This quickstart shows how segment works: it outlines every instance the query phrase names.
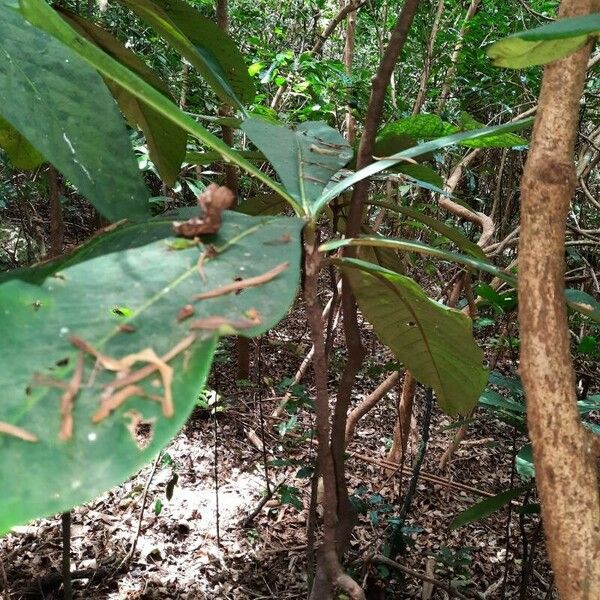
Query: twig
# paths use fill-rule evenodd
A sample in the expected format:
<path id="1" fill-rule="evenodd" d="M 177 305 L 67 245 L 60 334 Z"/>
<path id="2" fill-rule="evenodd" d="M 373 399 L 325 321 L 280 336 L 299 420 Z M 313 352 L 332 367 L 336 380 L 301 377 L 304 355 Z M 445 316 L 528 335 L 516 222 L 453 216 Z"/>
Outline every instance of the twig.
<path id="1" fill-rule="evenodd" d="M 404 525 L 406 518 L 411 507 L 413 498 L 416 491 L 422 465 L 424 460 L 429 438 L 433 398 L 433 394 L 431 389 L 427 389 L 425 396 L 425 412 L 422 426 L 421 439 L 408 489 L 405 495 L 403 503 L 398 516 L 397 522 L 394 526 L 390 538 L 391 553 L 395 552 L 400 548 Z"/>
<path id="2" fill-rule="evenodd" d="M 263 496 L 258 504 L 240 523 L 240 527 L 244 529 L 248 527 L 263 508 L 285 481 L 284 479 L 273 487 L 272 485 L 270 489 L 267 489 L 267 493 Z"/>
<path id="3" fill-rule="evenodd" d="M 71 544 L 71 512 L 66 512 L 61 514 L 62 532 L 62 569 L 63 591 L 63 596 L 64 600 L 72 600 L 73 594 L 71 572 L 70 550 Z"/>
<path id="4" fill-rule="evenodd" d="M 141 501 L 141 506 L 135 535 L 132 542 L 132 546 L 126 556 L 121 562 L 115 571 L 119 571 L 121 567 L 131 561 L 135 552 L 141 531 L 143 518 L 146 506 L 148 493 L 150 485 L 155 474 L 159 463 L 162 457 L 162 452 L 159 452 L 154 462 L 143 491 Z"/>
<path id="5" fill-rule="evenodd" d="M 215 411 L 213 415 L 214 433 L 214 466 L 215 495 L 216 527 L 217 546 L 221 548 L 220 529 L 219 495 L 218 462 L 218 429 L 217 414 L 216 410 L 217 406 L 215 404 Z"/>
<path id="6" fill-rule="evenodd" d="M 444 582 L 435 578 L 427 576 L 427 575 L 404 566 L 382 555 L 374 555 L 370 561 L 386 565 L 393 568 L 424 581 L 431 583 L 437 587 L 447 592 L 451 597 L 454 596 L 460 600 L 471 600 L 466 596 L 465 596 Z"/>

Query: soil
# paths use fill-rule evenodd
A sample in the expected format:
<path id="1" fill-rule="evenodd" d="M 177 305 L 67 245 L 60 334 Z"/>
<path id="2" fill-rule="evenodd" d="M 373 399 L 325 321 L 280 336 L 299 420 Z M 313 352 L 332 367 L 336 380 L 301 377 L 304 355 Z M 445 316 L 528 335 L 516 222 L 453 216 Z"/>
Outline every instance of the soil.
<path id="1" fill-rule="evenodd" d="M 190 599 L 281 599 L 307 597 L 306 528 L 314 447 L 310 440 L 313 412 L 300 407 L 295 425 L 289 422 L 290 415 L 275 421 L 269 418 L 282 394 L 276 385 L 294 374 L 309 347 L 305 317 L 298 307 L 272 333 L 253 343 L 253 382 L 236 382 L 231 375 L 236 368 L 235 340 L 223 341 L 209 387 L 219 392 L 218 413 L 197 407 L 185 428 L 163 452 L 154 469 L 151 464 L 124 484 L 72 513 L 71 569 L 83 578 L 74 579 L 74 598 L 93 600 Z M 515 510 L 522 501 L 462 528 L 449 529 L 455 516 L 485 496 L 451 486 L 456 482 L 485 493 L 497 493 L 523 483 L 513 469 L 514 453 L 526 440 L 509 426 L 478 410 L 465 441 L 457 450 L 447 470 L 441 471 L 438 463 L 454 432 L 452 421 L 434 406 L 428 448 L 405 528 L 405 549 L 396 559 L 401 565 L 454 587 L 466 598 L 543 600 L 552 597 L 552 576 L 548 568 L 538 514 L 520 516 Z M 376 462 L 386 456 L 395 417 L 396 390 L 360 421 L 349 449 L 347 468 L 349 488 L 363 514 L 359 514 L 345 568 L 365 585 L 370 599 L 449 598 L 449 593 L 414 576 L 370 561 L 370 557 L 385 551 L 385 544 L 408 487 L 410 473 L 390 475 Z M 0 548 L 11 600 L 63 598 L 61 579 L 61 528 L 59 516 L 18 527 L 1 542 Z M 358 381 L 356 401 L 373 389 L 393 367 L 393 358 L 374 338 L 364 322 L 366 346 L 370 351 Z M 407 466 L 412 464 L 420 435 L 424 395 L 419 389 Z M 336 350 L 331 354 L 332 391 L 345 356 Z M 298 394 L 311 396 L 310 372 Z M 263 500 L 264 505 L 250 524 L 241 525 Z M 140 525 L 140 533 L 131 560 L 124 563 Z M 270 491 L 282 484 L 264 504 L 267 479 Z M 527 561 L 524 557 L 523 538 L 527 540 Z M 141 512 L 146 487 L 146 507 Z"/>

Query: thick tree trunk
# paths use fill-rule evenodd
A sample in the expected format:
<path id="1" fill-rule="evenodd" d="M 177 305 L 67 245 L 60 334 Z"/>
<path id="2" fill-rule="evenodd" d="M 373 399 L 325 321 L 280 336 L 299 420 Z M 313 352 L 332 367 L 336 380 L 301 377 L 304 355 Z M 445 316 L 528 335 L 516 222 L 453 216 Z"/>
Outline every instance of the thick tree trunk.
<path id="1" fill-rule="evenodd" d="M 521 370 L 527 401 L 529 432 L 533 445 L 537 484 L 541 501 L 543 523 L 557 587 L 563 600 L 597 600 L 600 596 L 600 501 L 596 457 L 593 451 L 591 437 L 582 426 L 576 403 L 575 381 L 570 352 L 570 340 L 564 295 L 565 249 L 565 221 L 575 186 L 574 147 L 579 117 L 579 105 L 591 45 L 587 46 L 576 53 L 545 68 L 533 137 L 522 181 L 521 202 L 521 227 L 519 247 L 519 315 L 521 339 Z M 577 16 L 600 10 L 599 0 L 564 0 L 561 6 L 560 17 Z"/>

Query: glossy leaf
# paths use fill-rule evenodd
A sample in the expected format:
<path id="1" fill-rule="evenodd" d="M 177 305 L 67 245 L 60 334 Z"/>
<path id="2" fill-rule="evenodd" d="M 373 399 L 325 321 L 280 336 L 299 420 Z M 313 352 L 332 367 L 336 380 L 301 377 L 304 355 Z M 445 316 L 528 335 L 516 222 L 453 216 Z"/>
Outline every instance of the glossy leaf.
<path id="1" fill-rule="evenodd" d="M 0 0 L 0 49 L 4 55 L 0 65 L 0 114 L 73 184 L 103 215 L 112 220 L 125 218 L 138 219 L 148 215 L 148 194 L 137 167 L 124 123 L 113 99 L 99 75 L 86 63 L 55 39 L 27 23 L 20 14 L 13 9 L 9 0 Z"/>
<path id="2" fill-rule="evenodd" d="M 292 129 L 257 118 L 248 118 L 243 122 L 242 129 L 273 165 L 286 189 L 303 208 L 306 214 L 314 214 L 314 205 L 331 179 L 352 157 L 352 150 L 338 131 L 321 122 L 305 122 Z"/>
<path id="3" fill-rule="evenodd" d="M 226 212 L 219 235 L 207 237 L 218 253 L 203 262 L 205 281 L 199 276 L 198 261 L 204 248 L 192 245 L 180 250 L 171 250 L 171 218 L 185 219 L 199 212 L 194 208 L 137 225 L 124 226 L 95 239 L 61 261 L 41 267 L 4 275 L 1 281 L 0 348 L 2 355 L 0 421 L 22 427 L 40 440 L 34 443 L 1 434 L 0 484 L 3 496 L 0 505 L 0 533 L 27 520 L 60 512 L 90 500 L 133 474 L 175 435 L 187 419 L 207 378 L 218 335 L 235 332 L 252 337 L 272 327 L 284 316 L 295 297 L 299 282 L 302 220 L 291 218 L 256 218 Z M 74 437 L 63 442 L 59 438 L 61 388 L 49 387 L 47 378 L 69 382 L 80 352 L 68 341 L 73 334 L 114 359 L 151 347 L 160 357 L 189 335 L 193 320 L 220 317 L 230 320 L 197 331 L 197 342 L 168 362 L 176 370 L 173 382 L 174 416 L 165 418 L 158 403 L 135 395 L 97 425 L 90 421 L 115 374 L 95 366 L 96 360 L 86 353 L 82 385 L 74 403 Z M 238 279 L 260 275 L 286 261 L 289 266 L 263 285 L 194 302 L 194 295 L 224 286 Z M 132 417 L 133 410 L 151 422 L 152 437 L 147 447 L 140 449 L 126 428 Z M 165 388 L 156 372 L 137 383 L 150 395 L 164 395 Z M 195 314 L 181 321 L 181 308 L 192 303 Z"/>
<path id="4" fill-rule="evenodd" d="M 261 194 L 243 201 L 240 205 L 236 207 L 236 211 L 245 214 L 255 216 L 274 215 L 281 214 L 287 206 L 286 202 L 279 196 L 275 194 Z"/>
<path id="5" fill-rule="evenodd" d="M 487 260 L 477 258 L 431 246 L 423 243 L 406 240 L 381 237 L 363 237 L 359 238 L 349 238 L 337 240 L 332 240 L 321 245 L 320 248 L 323 251 L 331 251 L 341 247 L 350 246 L 376 246 L 395 249 L 402 251 L 419 253 L 436 257 L 440 259 L 465 265 L 476 270 L 480 270 L 489 273 L 514 286 L 516 285 L 516 279 L 495 266 Z"/>
<path id="6" fill-rule="evenodd" d="M 335 261 L 348 277 L 362 313 L 372 325 L 379 339 L 393 351 L 397 359 L 405 365 L 420 383 L 434 389 L 441 407 L 448 414 L 467 414 L 474 406 L 487 381 L 487 371 L 483 366 L 483 353 L 473 340 L 471 321 L 466 315 L 430 299 L 416 282 L 410 278 L 360 260 L 346 258 Z"/>
<path id="7" fill-rule="evenodd" d="M 532 487 L 530 485 L 526 485 L 511 489 L 479 502 L 457 515 L 450 525 L 450 529 L 456 529 L 489 516 L 519 497 Z"/>
<path id="8" fill-rule="evenodd" d="M 461 143 L 467 140 L 472 140 L 491 135 L 517 131 L 532 125 L 533 119 L 525 119 L 517 122 L 444 136 L 407 149 L 387 159 L 377 161 L 371 164 L 329 188 L 319 199 L 314 206 L 313 213 L 318 214 L 330 200 L 338 196 L 356 183 L 392 167 L 408 158 L 416 158 L 443 148 Z"/>
<path id="9" fill-rule="evenodd" d="M 442 189 L 444 184 L 443 178 L 432 168 L 427 165 L 413 164 L 405 164 L 396 167 L 397 172 L 401 173 L 409 177 L 418 181 L 427 183 L 433 191 L 439 191 L 447 195 Z"/>
<path id="10" fill-rule="evenodd" d="M 600 322 L 600 302 L 584 291 L 570 288 L 567 288 L 565 292 L 568 304 L 572 309 L 585 315 L 597 322 Z"/>
<path id="11" fill-rule="evenodd" d="M 254 83 L 249 74 L 244 60 L 231 38 L 214 23 L 200 14 L 196 9 L 182 0 L 118 0 L 128 7 L 153 28 L 174 48 L 192 64 L 203 76 L 222 101 L 238 108 L 253 101 L 255 96 Z"/>
<path id="12" fill-rule="evenodd" d="M 565 57 L 581 48 L 588 40 L 590 36 L 600 36 L 600 13 L 593 14 L 557 20 L 534 29 L 517 33 L 495 43 L 488 48 L 488 54 L 496 66 L 512 68 L 520 68 L 545 64 Z"/>
<path id="13" fill-rule="evenodd" d="M 150 158 L 156 166 L 163 181 L 169 186 L 173 186 L 180 172 L 186 151 L 187 133 L 154 109 L 126 90 L 123 86 L 107 80 L 108 85 L 122 111 L 129 121 L 139 126 L 146 138 Z M 168 87 L 148 66 L 118 40 L 108 32 L 80 16 L 60 7 L 59 12 L 71 26 L 84 36 L 122 64 L 136 73 L 148 83 L 167 97 L 171 98 Z"/>
<path id="14" fill-rule="evenodd" d="M 406 216 L 423 223 L 455 243 L 459 248 L 475 258 L 483 260 L 487 262 L 486 256 L 479 246 L 473 242 L 458 228 L 450 226 L 435 218 L 411 207 L 393 204 L 389 202 L 380 202 L 374 201 L 369 203 Z"/>
<path id="15" fill-rule="evenodd" d="M 25 170 L 32 170 L 41 165 L 44 161 L 43 156 L 30 144 L 26 138 L 9 123 L 0 116 L 0 149 L 4 151 L 13 166 L 18 169 Z"/>
<path id="16" fill-rule="evenodd" d="M 115 60 L 72 29 L 63 19 L 42 0 L 21 0 L 20 5 L 22 12 L 31 23 L 55 37 L 90 64 L 105 77 L 117 83 L 134 96 L 142 100 L 172 122 L 218 152 L 224 159 L 234 163 L 285 198 L 298 214 L 302 212 L 295 199 L 282 189 L 280 185 L 181 110 L 162 94 L 137 75 Z"/>
<path id="17" fill-rule="evenodd" d="M 416 143 L 415 139 L 426 140 L 432 140 L 440 137 L 452 135 L 460 132 L 476 130 L 486 126 L 476 121 L 467 113 L 462 112 L 459 127 L 442 120 L 439 116 L 430 114 L 422 114 L 406 117 L 383 128 L 377 138 L 379 146 L 390 150 L 405 138 L 404 147 L 398 146 L 397 152 L 408 148 L 411 139 Z M 493 133 L 476 139 L 466 140 L 459 143 L 463 146 L 477 148 L 510 147 L 526 145 L 528 140 L 510 133 Z M 389 151 L 385 154 L 374 154 L 378 156 L 388 156 L 394 153 Z"/>
<path id="18" fill-rule="evenodd" d="M 509 148 L 521 146 L 526 146 L 528 142 L 526 139 L 513 133 L 508 132 L 488 135 L 477 139 L 464 141 L 461 145 L 473 148 Z M 475 120 L 472 116 L 462 111 L 460 121 L 460 131 L 470 131 L 479 129 L 486 126 Z"/>
<path id="19" fill-rule="evenodd" d="M 529 443 L 522 447 L 517 454 L 515 461 L 515 467 L 521 478 L 527 481 L 535 478 L 535 469 L 533 461 L 533 451 L 531 443 Z"/>

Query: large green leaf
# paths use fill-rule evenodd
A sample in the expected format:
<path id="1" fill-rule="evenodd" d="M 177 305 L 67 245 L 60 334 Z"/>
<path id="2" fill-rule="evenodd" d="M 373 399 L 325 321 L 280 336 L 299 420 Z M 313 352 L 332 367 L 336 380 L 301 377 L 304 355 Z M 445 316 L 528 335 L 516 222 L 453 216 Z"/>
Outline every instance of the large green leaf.
<path id="1" fill-rule="evenodd" d="M 129 92 L 126 88 L 107 79 L 107 83 L 124 114 L 130 122 L 137 124 L 145 135 L 151 160 L 156 166 L 161 177 L 166 184 L 172 186 L 179 175 L 182 163 L 185 157 L 187 136 L 186 132 L 174 124 L 154 109 Z M 111 56 L 136 73 L 156 89 L 169 98 L 171 97 L 168 87 L 147 65 L 117 39 L 108 32 L 80 16 L 65 9 L 59 8 L 59 12 L 72 27 Z"/>
<path id="2" fill-rule="evenodd" d="M 331 179 L 352 157 L 352 150 L 341 134 L 336 130 L 321 122 L 305 122 L 292 129 L 257 118 L 248 118 L 243 122 L 242 129 L 273 165 L 286 189 L 302 206 L 306 214 L 313 213 L 314 203 L 321 195 L 325 187 Z"/>
<path id="3" fill-rule="evenodd" d="M 0 421 L 21 427 L 38 437 L 35 443 L 0 434 L 2 461 L 0 465 L 0 533 L 21 522 L 65 510 L 89 500 L 130 476 L 175 435 L 188 417 L 205 382 L 219 334 L 237 331 L 248 336 L 264 332 L 284 316 L 295 297 L 299 281 L 302 221 L 295 218 L 257 218 L 226 212 L 219 234 L 204 239 L 213 246 L 203 265 L 204 281 L 198 271 L 198 259 L 207 247 L 186 244 L 179 250 L 170 249 L 171 221 L 168 217 L 120 228 L 88 243 L 71 256 L 56 263 L 4 276 L 0 288 L 0 351 L 2 355 Z M 76 335 L 113 359 L 151 347 L 160 357 L 189 335 L 193 320 L 220 317 L 218 332 L 205 324 L 191 348 L 168 362 L 176 370 L 173 382 L 174 415 L 167 419 L 155 402 L 135 396 L 100 423 L 90 421 L 115 374 L 94 365 L 96 361 L 86 354 L 83 384 L 75 400 L 73 438 L 63 442 L 58 437 L 60 418 L 59 407 L 62 390 L 34 383 L 35 373 L 69 382 L 79 355 L 69 338 Z M 194 295 L 249 277 L 260 275 L 285 262 L 287 268 L 262 285 L 195 302 Z M 127 412 L 134 410 L 152 421 L 152 438 L 147 448 L 140 450 L 127 429 Z M 156 373 L 137 384 L 153 395 L 165 393 Z M 180 309 L 191 302 L 196 313 L 187 320 L 178 321 Z M 184 209 L 171 218 L 189 218 L 198 209 Z"/>
<path id="4" fill-rule="evenodd" d="M 235 211 L 245 214 L 255 216 L 274 215 L 281 214 L 287 206 L 286 202 L 278 194 L 259 194 L 244 201 L 236 207 Z"/>
<path id="5" fill-rule="evenodd" d="M 593 14 L 558 20 L 531 30 L 516 33 L 493 44 L 488 49 L 488 55 L 492 58 L 495 65 L 503 67 L 520 68 L 544 64 L 563 58 L 576 51 L 586 43 L 590 36 L 598 36 L 600 32 L 600 13 Z"/>
<path id="6" fill-rule="evenodd" d="M 513 133 L 493 133 L 487 136 L 471 140 L 465 140 L 460 144 L 466 147 L 477 148 L 511 148 L 520 146 L 524 146 L 528 143 L 526 139 Z M 475 120 L 472 116 L 462 111 L 460 119 L 460 131 L 473 131 L 485 127 L 485 125 Z"/>
<path id="7" fill-rule="evenodd" d="M 459 263 L 474 269 L 483 271 L 501 279 L 512 286 L 516 286 L 516 278 L 500 269 L 487 260 L 453 252 L 418 242 L 407 240 L 386 238 L 382 236 L 365 237 L 358 238 L 349 238 L 329 241 L 320 246 L 320 251 L 331 251 L 341 247 L 350 246 L 378 246 L 384 248 L 389 248 L 407 252 L 413 252 L 433 256 L 443 260 Z"/>
<path id="8" fill-rule="evenodd" d="M 424 140 L 430 140 L 455 134 L 464 131 L 470 131 L 485 128 L 484 124 L 478 122 L 469 115 L 462 112 L 459 126 L 453 125 L 432 114 L 422 114 L 410 116 L 386 125 L 377 136 L 376 148 L 388 150 L 385 154 L 375 152 L 375 156 L 389 156 L 415 145 L 417 139 Z M 472 139 L 463 140 L 459 144 L 463 146 L 477 148 L 511 147 L 520 146 L 527 144 L 527 140 L 513 134 L 499 132 Z M 410 144 L 411 139 L 414 143 Z"/>
<path id="9" fill-rule="evenodd" d="M 137 166 L 123 121 L 115 103 L 99 75 L 76 55 L 50 36 L 29 24 L 12 7 L 10 0 L 0 0 L 0 51 L 3 55 L 0 64 L 0 114 L 66 176 L 97 209 L 111 220 L 144 218 L 148 213 L 148 195 Z"/>
<path id="10" fill-rule="evenodd" d="M 452 241 L 462 250 L 473 257 L 487 262 L 486 256 L 480 247 L 469 239 L 460 229 L 448 225 L 435 218 L 420 211 L 414 208 L 394 204 L 390 202 L 382 201 L 369 201 L 369 204 L 383 207 L 389 210 L 409 217 L 427 225 L 432 229 Z"/>
<path id="11" fill-rule="evenodd" d="M 455 529 L 476 521 L 480 520 L 489 516 L 514 500 L 518 498 L 533 486 L 530 484 L 508 490 L 479 502 L 457 515 L 450 525 L 450 529 Z"/>
<path id="12" fill-rule="evenodd" d="M 360 309 L 372 325 L 379 339 L 388 346 L 419 382 L 435 390 L 442 409 L 449 414 L 465 414 L 476 405 L 477 400 L 487 381 L 487 371 L 483 366 L 483 353 L 473 340 L 471 321 L 466 315 L 430 299 L 416 282 L 410 278 L 360 260 L 347 258 L 336 261 L 349 279 Z"/>
<path id="13" fill-rule="evenodd" d="M 487 260 L 473 256 L 469 256 L 449 251 L 422 243 L 409 240 L 386 238 L 382 236 L 366 236 L 359 238 L 351 238 L 331 240 L 319 246 L 321 251 L 331 251 L 344 246 L 377 246 L 383 248 L 389 248 L 407 252 L 413 252 L 436 257 L 440 259 L 458 263 L 474 269 L 486 272 L 512 286 L 517 287 L 517 278 L 497 267 Z M 600 303 L 587 293 L 576 289 L 566 288 L 565 297 L 568 307 L 588 317 L 595 321 L 600 322 Z"/>
<path id="14" fill-rule="evenodd" d="M 358 182 L 363 180 L 392 167 L 398 163 L 408 158 L 415 158 L 443 148 L 461 143 L 467 140 L 472 140 L 487 136 L 520 130 L 532 124 L 533 119 L 531 118 L 512 123 L 444 136 L 404 150 L 386 159 L 377 161 L 349 176 L 332 186 L 318 199 L 313 209 L 314 214 L 318 214 L 327 204 L 331 200 Z"/>
<path id="15" fill-rule="evenodd" d="M 298 214 L 302 213 L 302 209 L 293 197 L 286 192 L 281 186 L 257 167 L 247 160 L 177 107 L 171 101 L 136 74 L 128 69 L 91 43 L 75 31 L 53 10 L 42 0 L 20 0 L 21 11 L 31 23 L 55 37 L 89 63 L 105 77 L 119 84 L 130 93 L 152 107 L 166 118 L 194 136 L 202 142 L 219 153 L 224 160 L 235 164 L 264 183 L 283 197 L 294 209 Z"/>
<path id="16" fill-rule="evenodd" d="M 196 9 L 182 0 L 118 0 L 128 7 L 153 28 L 174 48 L 179 52 L 200 72 L 223 102 L 242 109 L 244 104 L 254 101 L 255 92 L 253 79 L 249 75 L 245 62 L 231 38 L 214 23 L 200 14 Z"/>
<path id="17" fill-rule="evenodd" d="M 0 149 L 4 150 L 11 163 L 15 168 L 23 170 L 32 170 L 41 165 L 44 161 L 43 156 L 29 142 L 26 138 L 9 123 L 0 116 Z"/>

